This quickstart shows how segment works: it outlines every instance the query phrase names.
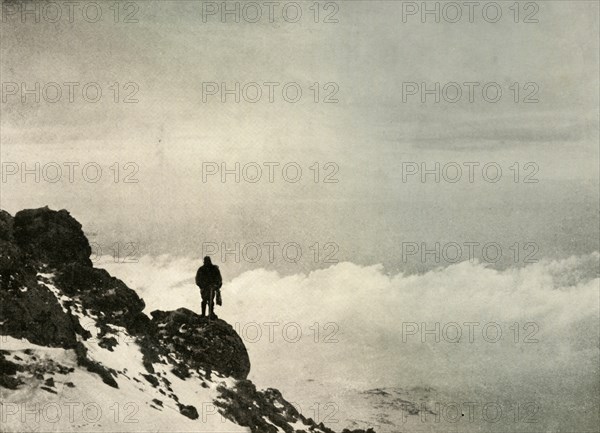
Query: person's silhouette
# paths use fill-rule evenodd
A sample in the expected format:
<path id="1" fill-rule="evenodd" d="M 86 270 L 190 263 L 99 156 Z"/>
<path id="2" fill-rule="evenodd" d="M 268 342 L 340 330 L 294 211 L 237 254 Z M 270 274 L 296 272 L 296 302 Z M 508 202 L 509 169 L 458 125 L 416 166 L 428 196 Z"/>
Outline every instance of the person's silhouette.
<path id="1" fill-rule="evenodd" d="M 202 317 L 206 317 L 206 306 L 209 305 L 209 314 L 211 318 L 216 318 L 214 311 L 214 306 L 215 296 L 218 305 L 222 305 L 220 289 L 222 285 L 222 278 L 218 266 L 212 264 L 210 257 L 206 256 L 204 259 L 204 263 L 197 271 L 195 280 L 196 284 L 200 289 L 202 300 Z"/>

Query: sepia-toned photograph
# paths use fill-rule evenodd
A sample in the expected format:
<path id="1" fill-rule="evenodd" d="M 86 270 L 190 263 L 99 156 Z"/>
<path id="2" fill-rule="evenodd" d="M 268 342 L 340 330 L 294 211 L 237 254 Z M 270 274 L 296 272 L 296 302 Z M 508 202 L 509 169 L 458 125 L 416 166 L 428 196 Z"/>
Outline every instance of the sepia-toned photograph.
<path id="1" fill-rule="evenodd" d="M 403 1 L 399 0 L 0 0 L 0 433 L 600 433 L 600 1 L 594 0 Z"/>

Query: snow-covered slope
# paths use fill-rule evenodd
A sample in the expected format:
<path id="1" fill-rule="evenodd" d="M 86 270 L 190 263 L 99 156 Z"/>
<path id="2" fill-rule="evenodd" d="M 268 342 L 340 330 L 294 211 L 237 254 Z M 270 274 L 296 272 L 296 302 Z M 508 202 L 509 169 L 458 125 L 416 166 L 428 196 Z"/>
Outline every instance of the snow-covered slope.
<path id="1" fill-rule="evenodd" d="M 99 376 L 78 366 L 76 354 L 71 350 L 34 345 L 27 341 L 7 337 L 2 343 L 4 359 L 16 365 L 19 370 L 15 376 L 22 384 L 14 390 L 2 389 L 2 431 L 11 432 L 36 431 L 87 431 L 91 432 L 108 431 L 136 432 L 143 431 L 168 431 L 176 426 L 178 431 L 245 432 L 250 430 L 236 424 L 217 413 L 213 401 L 218 397 L 217 386 L 233 386 L 229 378 L 219 378 L 213 382 L 194 377 L 183 381 L 166 369 L 157 372 L 163 381 L 163 388 L 154 387 L 144 379 L 142 363 L 128 365 L 119 371 L 117 380 L 119 389 L 105 385 Z M 134 344 L 129 344 L 110 355 L 102 355 L 106 361 L 110 357 L 115 367 L 122 366 L 129 360 L 136 361 L 141 354 Z M 181 415 L 175 399 L 200 408 L 200 417 L 194 420 Z M 170 398 L 163 394 L 168 382 L 172 390 Z"/>

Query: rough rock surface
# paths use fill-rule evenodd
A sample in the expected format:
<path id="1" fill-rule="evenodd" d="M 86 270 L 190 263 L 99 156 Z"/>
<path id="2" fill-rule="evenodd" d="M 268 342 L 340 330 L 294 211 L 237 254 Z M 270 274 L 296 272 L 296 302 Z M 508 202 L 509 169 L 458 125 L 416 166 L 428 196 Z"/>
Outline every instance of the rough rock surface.
<path id="1" fill-rule="evenodd" d="M 89 246 L 81 231 L 81 227 L 66 211 L 56 212 L 44 208 L 33 211 L 21 211 L 14 219 L 6 212 L 0 211 L 0 308 L 0 333 L 18 338 L 25 338 L 36 344 L 55 347 L 73 348 L 76 344 L 76 333 L 85 334 L 77 319 L 63 310 L 55 295 L 45 287 L 38 283 L 37 273 L 45 269 L 45 260 L 60 266 L 62 258 L 79 259 L 85 263 L 89 262 L 89 257 L 83 257 Z M 76 247 L 76 253 L 66 253 L 61 250 Z M 62 236 L 66 238 L 65 242 L 60 241 Z M 84 246 L 80 236 L 86 241 Z"/>
<path id="2" fill-rule="evenodd" d="M 31 259 L 45 263 L 51 266 L 72 263 L 79 263 L 89 266 L 93 266 L 90 259 L 91 248 L 82 230 L 82 226 L 65 210 L 53 211 L 46 207 L 38 209 L 30 209 L 21 211 L 16 214 L 14 220 L 14 237 L 21 250 Z"/>
<path id="3" fill-rule="evenodd" d="M 179 354 L 186 365 L 193 368 L 202 368 L 207 371 L 218 371 L 223 374 L 238 379 L 245 379 L 250 371 L 250 361 L 244 343 L 232 327 L 224 321 L 219 319 L 210 321 L 187 309 L 181 308 L 175 311 L 166 312 L 158 310 L 152 312 L 152 323 L 155 327 L 157 336 L 161 346 L 167 350 Z"/>

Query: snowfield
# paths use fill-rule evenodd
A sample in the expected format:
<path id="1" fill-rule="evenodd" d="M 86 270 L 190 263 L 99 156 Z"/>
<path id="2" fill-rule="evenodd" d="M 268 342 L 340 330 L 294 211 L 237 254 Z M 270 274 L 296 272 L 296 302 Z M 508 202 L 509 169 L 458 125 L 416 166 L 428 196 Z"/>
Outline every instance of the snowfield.
<path id="1" fill-rule="evenodd" d="M 16 390 L 1 388 L 0 416 L 2 432 L 62 432 L 71 431 L 94 432 L 146 432 L 171 431 L 175 425 L 180 432 L 249 432 L 247 428 L 238 426 L 220 415 L 213 403 L 217 395 L 216 388 L 218 384 L 232 387 L 234 380 L 222 378 L 212 383 L 193 376 L 184 381 L 174 375 L 166 368 L 157 368 L 157 374 L 169 381 L 174 392 L 182 403 L 195 406 L 201 415 L 196 421 L 182 416 L 174 402 L 162 393 L 162 388 L 154 388 L 144 377 L 140 351 L 135 343 L 119 344 L 114 352 L 98 347 L 90 355 L 105 365 L 118 371 L 118 390 L 104 384 L 99 376 L 77 366 L 75 351 L 35 345 L 24 339 L 2 336 L 1 348 L 9 361 L 26 366 L 27 370 L 16 375 L 27 384 Z"/>

